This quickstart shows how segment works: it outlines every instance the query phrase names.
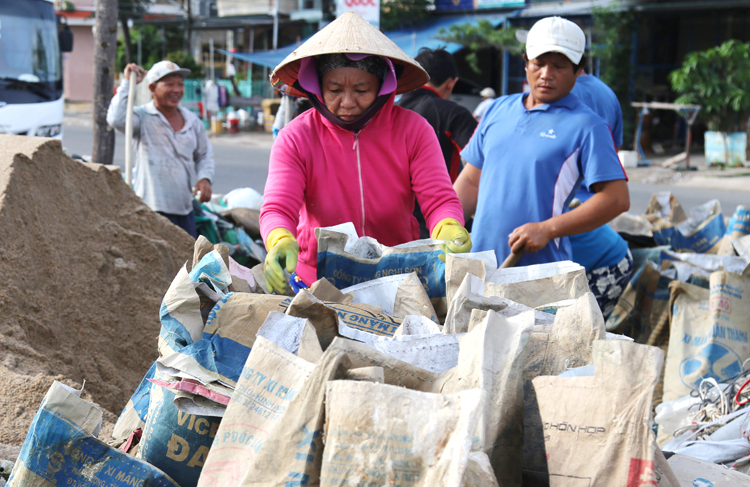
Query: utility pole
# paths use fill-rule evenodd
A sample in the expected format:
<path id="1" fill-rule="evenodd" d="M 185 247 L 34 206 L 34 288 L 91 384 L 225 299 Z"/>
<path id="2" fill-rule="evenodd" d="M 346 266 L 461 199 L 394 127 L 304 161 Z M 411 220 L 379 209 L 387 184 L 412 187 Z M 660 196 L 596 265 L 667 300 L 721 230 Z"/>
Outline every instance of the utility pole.
<path id="1" fill-rule="evenodd" d="M 186 6 L 186 12 L 187 16 L 186 18 L 185 41 L 185 46 L 184 51 L 189 54 L 192 48 L 191 42 L 192 36 L 192 25 L 191 27 L 192 19 L 192 9 L 191 5 L 193 0 L 185 0 Z"/>
<path id="2" fill-rule="evenodd" d="M 106 114 L 113 94 L 114 82 L 114 70 L 116 51 L 117 24 L 118 4 L 117 0 L 98 0 L 96 6 L 96 16 L 94 83 L 93 136 L 92 162 L 103 164 L 112 164 L 115 144 L 115 132 L 106 122 Z"/>

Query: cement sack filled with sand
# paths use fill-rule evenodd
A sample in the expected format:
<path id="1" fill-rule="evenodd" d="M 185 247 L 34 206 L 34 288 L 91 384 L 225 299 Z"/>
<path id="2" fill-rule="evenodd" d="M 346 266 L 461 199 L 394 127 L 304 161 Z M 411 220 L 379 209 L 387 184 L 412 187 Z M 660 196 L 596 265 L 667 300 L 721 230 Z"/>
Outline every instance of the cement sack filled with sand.
<path id="1" fill-rule="evenodd" d="M 735 250 L 733 246 L 734 241 L 746 235 L 750 234 L 750 207 L 742 205 L 738 205 L 726 228 L 726 232 L 722 240 L 718 251 L 718 255 L 735 255 Z"/>
<path id="2" fill-rule="evenodd" d="M 378 485 L 431 486 L 460 487 L 468 461 L 474 431 L 481 414 L 484 390 L 476 389 L 448 395 L 413 391 L 396 386 L 366 382 L 340 380 L 327 383 L 326 399 L 325 448 L 322 461 L 320 487 L 339 487 L 355 485 Z"/>
<path id="3" fill-rule="evenodd" d="M 720 382 L 742 372 L 744 361 L 750 357 L 750 320 L 750 305 L 748 301 L 750 293 L 750 280 L 744 276 L 724 271 L 711 273 L 710 280 L 710 290 L 677 281 L 670 285 L 671 295 L 670 301 L 671 317 L 669 346 L 665 368 L 664 401 L 675 400 L 697 389 L 704 378 L 713 378 Z"/>
<path id="4" fill-rule="evenodd" d="M 333 227 L 315 229 L 318 247 L 317 279 L 328 279 L 336 288 L 342 289 L 371 280 L 393 275 L 415 273 L 424 287 L 439 317 L 444 316 L 447 307 L 445 285 L 445 264 L 438 257 L 443 253 L 440 249 L 441 242 L 433 239 L 418 240 L 393 247 L 386 246 L 369 237 L 359 237 L 351 222 Z"/>
<path id="5" fill-rule="evenodd" d="M 523 313 L 532 312 L 534 316 L 535 325 L 553 324 L 555 318 L 552 314 L 534 310 L 529 307 L 499 296 L 485 295 L 486 289 L 486 282 L 472 273 L 466 272 L 463 281 L 454 294 L 447 313 L 443 330 L 445 334 L 462 333 L 469 331 L 472 315 L 477 311 L 494 311 L 502 316 L 509 317 Z M 455 263 L 458 259 L 451 261 Z"/>
<path id="6" fill-rule="evenodd" d="M 252 390 L 249 396 L 235 395 L 229 405 L 215 444 L 210 453 L 199 485 L 274 485 L 287 482 L 304 482 L 308 485 L 319 485 L 323 446 L 321 435 L 325 418 L 324 411 L 325 386 L 330 380 L 353 379 L 353 370 L 381 368 L 384 383 L 418 391 L 451 394 L 477 388 L 485 390 L 488 397 L 482 413 L 473 447 L 488 454 L 495 469 L 499 469 L 513 481 L 503 485 L 520 485 L 520 460 L 522 400 L 521 369 L 525 360 L 525 350 L 532 317 L 514 323 L 491 313 L 485 321 L 462 338 L 457 366 L 441 374 L 432 373 L 391 357 L 364 344 L 335 337 L 315 365 L 301 359 L 267 341 L 262 349 L 260 337 L 251 352 L 237 390 Z M 284 385 L 280 398 L 275 396 L 278 385 Z M 235 444 L 240 437 L 247 442 L 244 446 Z M 295 391 L 287 404 L 288 389 Z M 481 473 L 481 460 L 473 466 Z"/>
<path id="7" fill-rule="evenodd" d="M 659 377 L 663 356 L 660 349 L 620 340 L 596 340 L 593 349 L 594 376 L 582 377 L 538 377 L 532 380 L 538 403 L 538 412 L 543 428 L 542 432 L 545 454 L 544 469 L 534 471 L 537 475 L 549 477 L 549 485 L 605 485 L 609 487 L 626 487 L 657 484 L 655 457 L 657 449 L 650 426 L 652 394 Z"/>
<path id="8" fill-rule="evenodd" d="M 33 421 L 22 450 L 8 482 L 8 486 L 23 487 L 59 487 L 73 485 L 104 485 L 114 487 L 126 487 L 136 485 L 144 487 L 180 487 L 167 474 L 152 465 L 136 459 L 117 449 L 111 447 L 98 439 L 102 423 L 102 413 L 95 405 L 80 398 L 80 392 L 55 381 L 45 396 Z"/>
<path id="9" fill-rule="evenodd" d="M 533 378 L 541 376 L 556 376 L 572 368 L 582 367 L 592 363 L 592 344 L 597 340 L 605 339 L 606 335 L 603 318 L 593 294 L 587 293 L 570 306 L 560 309 L 555 316 L 554 325 L 536 325 L 531 333 L 523 375 L 524 410 L 523 427 L 523 464 L 524 486 L 528 481 L 532 485 L 537 485 L 539 472 L 545 472 L 545 448 L 541 440 L 544 435 L 542 421 L 538 413 L 537 399 L 532 384 Z M 542 476 L 542 486 L 547 478 Z"/>
<path id="10" fill-rule="evenodd" d="M 485 297 L 497 296 L 533 308 L 570 299 L 576 299 L 589 291 L 585 268 L 571 261 L 566 261 L 509 268 L 495 268 L 496 262 L 493 252 L 480 252 L 476 256 L 468 257 L 462 255 L 454 256 L 449 254 L 446 258 L 446 280 L 448 292 L 452 300 L 467 273 L 486 281 L 484 292 Z"/>
<path id="11" fill-rule="evenodd" d="M 723 237 L 726 231 L 720 204 L 718 200 L 712 200 L 695 208 L 689 212 L 687 220 L 653 232 L 654 239 L 658 245 L 670 245 L 679 252 L 690 252 L 716 254 L 719 249 Z"/>

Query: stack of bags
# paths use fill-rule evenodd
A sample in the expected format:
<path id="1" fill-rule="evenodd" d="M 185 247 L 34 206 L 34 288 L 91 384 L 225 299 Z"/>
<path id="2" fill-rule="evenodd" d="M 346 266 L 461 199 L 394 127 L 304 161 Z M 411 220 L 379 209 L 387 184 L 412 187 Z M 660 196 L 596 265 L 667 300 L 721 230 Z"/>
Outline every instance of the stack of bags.
<path id="1" fill-rule="evenodd" d="M 148 372 L 119 419 L 110 446 L 95 440 L 97 415 L 70 390 L 62 402 L 58 385 L 53 386 L 34 421 L 10 485 L 45 479 L 40 485 L 156 485 L 202 486 L 307 485 L 498 486 L 536 485 L 681 486 L 670 463 L 656 445 L 651 428 L 653 391 L 659 381 L 664 352 L 608 332 L 595 299 L 588 289 L 584 268 L 571 262 L 499 270 L 493 253 L 447 256 L 445 265 L 439 259 L 439 241 L 423 240 L 390 249 L 369 238 L 359 238 L 348 228 L 318 229 L 320 280 L 293 297 L 264 294 L 261 269 L 245 269 L 227 255 L 226 248 L 198 240 L 192 265 L 181 270 L 165 296 L 160 313 L 159 359 Z M 54 416 L 75 428 L 50 434 L 47 418 Z"/>

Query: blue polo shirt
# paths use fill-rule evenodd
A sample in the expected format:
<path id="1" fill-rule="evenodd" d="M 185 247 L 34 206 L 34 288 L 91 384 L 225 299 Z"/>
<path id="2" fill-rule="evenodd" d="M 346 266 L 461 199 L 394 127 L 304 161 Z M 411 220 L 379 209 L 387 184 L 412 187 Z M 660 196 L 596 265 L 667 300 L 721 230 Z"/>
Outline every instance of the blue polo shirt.
<path id="1" fill-rule="evenodd" d="M 615 93 L 603 82 L 593 75 L 585 75 L 577 78 L 575 85 L 572 91 L 579 99 L 582 102 L 607 121 L 609 125 L 616 146 L 619 147 L 623 145 L 623 121 L 621 105 Z"/>
<path id="2" fill-rule="evenodd" d="M 598 182 L 627 179 L 618 159 L 608 124 L 571 93 L 558 101 L 527 110 L 524 104 L 525 94 L 516 94 L 498 98 L 487 110 L 469 143 L 461 154 L 463 159 L 482 171 L 472 234 L 473 251 L 494 250 L 500 263 L 510 254 L 508 236 L 515 228 L 530 222 L 540 222 L 564 213 L 583 180 L 590 186 Z M 518 265 L 528 265 L 572 259 L 572 251 L 568 238 L 564 237 L 552 241 L 540 252 L 524 254 Z"/>

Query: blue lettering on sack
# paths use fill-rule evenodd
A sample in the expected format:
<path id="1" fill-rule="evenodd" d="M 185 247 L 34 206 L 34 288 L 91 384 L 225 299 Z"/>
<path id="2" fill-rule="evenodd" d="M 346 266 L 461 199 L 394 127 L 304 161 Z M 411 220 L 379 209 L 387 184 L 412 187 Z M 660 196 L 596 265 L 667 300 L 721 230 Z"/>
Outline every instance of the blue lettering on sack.
<path id="1" fill-rule="evenodd" d="M 429 252 L 420 252 L 386 255 L 372 263 L 355 261 L 345 256 L 328 251 L 318 253 L 317 275 L 318 279 L 326 278 L 335 286 L 340 289 L 371 280 L 389 276 L 415 272 L 425 288 L 430 298 L 436 298 L 445 297 L 445 264 L 438 258 L 442 251 L 436 250 Z"/>
<path id="2" fill-rule="evenodd" d="M 145 487 L 179 487 L 159 470 L 101 442 L 82 431 L 79 426 L 43 406 L 35 417 L 21 452 L 19 459 L 27 469 L 47 481 L 60 486 Z M 10 477 L 9 484 L 14 485 L 14 476 Z"/>
<path id="3" fill-rule="evenodd" d="M 676 251 L 689 251 L 699 253 L 704 253 L 719 243 L 726 231 L 722 214 L 717 214 L 691 235 L 685 236 L 675 226 L 652 232 L 657 245 L 671 245 Z"/>

